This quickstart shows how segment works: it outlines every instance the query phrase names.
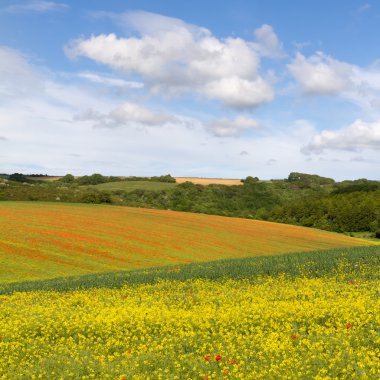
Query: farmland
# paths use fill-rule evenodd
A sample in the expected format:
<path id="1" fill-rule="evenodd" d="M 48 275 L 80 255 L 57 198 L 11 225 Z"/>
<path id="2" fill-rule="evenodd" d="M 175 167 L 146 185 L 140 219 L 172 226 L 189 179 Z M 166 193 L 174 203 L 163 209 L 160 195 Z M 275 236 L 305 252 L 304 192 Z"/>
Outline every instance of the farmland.
<path id="1" fill-rule="evenodd" d="M 48 278 L 99 272 L 106 272 L 196 262 L 261 255 L 272 255 L 290 252 L 363 245 L 370 244 L 365 241 L 323 231 L 273 223 L 215 216 L 158 210 L 150 210 L 115 206 L 59 204 L 30 202 L 2 202 L 0 206 L 0 260 L 2 268 L 0 281 L 7 282 Z"/>
<path id="2" fill-rule="evenodd" d="M 143 190 L 154 191 L 167 190 L 171 189 L 177 185 L 174 183 L 159 182 L 145 181 L 118 181 L 116 182 L 109 182 L 96 185 L 87 186 L 87 188 L 92 188 L 100 190 L 115 191 L 119 190 L 129 192 L 136 190 Z"/>
<path id="3" fill-rule="evenodd" d="M 141 271 L 130 271 L 131 277 L 141 281 L 133 283 L 126 271 L 124 281 L 115 289 L 102 284 L 102 276 L 97 274 L 99 281 L 96 287 L 78 290 L 60 291 L 58 287 L 49 291 L 11 292 L 17 289 L 17 284 L 9 284 L 7 292 L 1 296 L 0 311 L 2 318 L 0 322 L 0 379 L 35 379 L 39 378 L 143 380 L 148 379 L 250 379 L 284 378 L 327 379 L 377 378 L 380 370 L 379 350 L 380 310 L 379 266 L 380 262 L 378 246 L 356 248 L 229 260 L 223 262 L 203 263 L 157 269 L 155 281 L 144 281 Z M 50 281 L 34 281 L 41 286 Z M 237 277 L 233 268 L 242 269 Z M 177 274 L 184 279 L 174 279 Z"/>
<path id="4" fill-rule="evenodd" d="M 176 182 L 180 184 L 180 183 L 191 182 L 195 184 L 206 185 L 214 184 L 221 185 L 233 186 L 234 185 L 242 185 L 242 183 L 240 179 L 234 179 L 216 178 L 212 178 L 190 177 L 176 177 Z"/>

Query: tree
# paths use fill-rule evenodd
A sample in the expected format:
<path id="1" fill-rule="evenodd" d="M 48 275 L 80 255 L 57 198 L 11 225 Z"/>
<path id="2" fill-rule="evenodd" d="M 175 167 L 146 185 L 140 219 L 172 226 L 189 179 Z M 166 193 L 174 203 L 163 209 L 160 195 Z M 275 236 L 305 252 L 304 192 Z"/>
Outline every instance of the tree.
<path id="1" fill-rule="evenodd" d="M 67 184 L 75 182 L 75 177 L 71 174 L 67 174 L 59 180 L 62 182 L 67 183 L 69 183 Z"/>

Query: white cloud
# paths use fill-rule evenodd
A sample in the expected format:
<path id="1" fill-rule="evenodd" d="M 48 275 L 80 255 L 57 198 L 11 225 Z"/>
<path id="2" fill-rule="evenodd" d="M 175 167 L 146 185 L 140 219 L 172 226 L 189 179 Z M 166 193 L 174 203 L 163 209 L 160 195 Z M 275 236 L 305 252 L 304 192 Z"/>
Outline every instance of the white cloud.
<path id="1" fill-rule="evenodd" d="M 302 90 L 307 95 L 332 95 L 337 96 L 344 100 L 354 104 L 376 115 L 380 108 L 380 67 L 379 62 L 374 62 L 370 67 L 362 67 L 333 59 L 321 52 L 317 53 L 307 58 L 298 52 L 292 63 L 288 64 L 288 69 Z"/>
<path id="2" fill-rule="evenodd" d="M 0 98 L 6 101 L 14 97 L 19 97 L 28 94 L 37 93 L 42 90 L 41 75 L 37 70 L 33 70 L 31 65 L 27 61 L 25 56 L 16 50 L 0 45 Z"/>
<path id="3" fill-rule="evenodd" d="M 89 109 L 74 116 L 74 121 L 89 121 L 93 122 L 94 127 L 98 127 L 111 128 L 130 125 L 151 126 L 161 126 L 167 123 L 180 121 L 175 117 L 166 113 L 154 111 L 136 103 L 126 102 L 113 109 L 105 115 L 92 109 Z"/>
<path id="4" fill-rule="evenodd" d="M 136 30 L 140 35 L 127 38 L 118 37 L 114 34 L 93 36 L 87 39 L 83 38 L 72 41 L 65 49 L 67 55 L 72 58 L 83 56 L 129 75 L 138 75 L 144 79 L 153 93 L 168 94 L 175 94 L 187 92 L 194 92 L 222 102 L 225 106 L 251 108 L 274 99 L 274 92 L 271 85 L 259 74 L 260 58 L 258 47 L 262 54 L 272 55 L 281 48 L 272 29 L 268 26 L 257 32 L 261 40 L 256 43 L 237 38 L 218 39 L 207 29 L 185 23 L 181 20 L 145 12 L 131 12 L 120 16 L 112 15 L 113 19 Z"/>
<path id="5" fill-rule="evenodd" d="M 78 77 L 85 79 L 91 82 L 112 87 L 116 87 L 134 89 L 140 89 L 144 87 L 144 84 L 140 82 L 134 81 L 128 81 L 118 78 L 111 77 L 89 72 L 78 73 Z"/>
<path id="6" fill-rule="evenodd" d="M 270 102 L 274 97 L 274 92 L 271 86 L 264 80 L 260 77 L 256 78 L 256 80 L 252 80 L 242 79 L 236 76 L 232 77 L 226 77 L 216 81 L 212 81 L 207 84 L 204 89 L 205 94 L 209 97 L 219 99 L 223 101 L 225 105 L 237 108 L 246 108 L 255 107 L 265 102 Z"/>
<path id="7" fill-rule="evenodd" d="M 306 154 L 314 153 L 319 154 L 327 150 L 337 151 L 341 150 L 354 151 L 360 151 L 364 149 L 373 149 L 375 150 L 380 148 L 380 120 L 373 122 L 366 122 L 359 119 L 353 123 L 346 127 L 336 131 L 325 130 L 314 136 L 309 144 L 302 149 L 302 152 Z"/>
<path id="8" fill-rule="evenodd" d="M 34 0 L 25 3 L 21 3 L 10 5 L 2 9 L 3 12 L 12 13 L 16 13 L 33 12 L 42 13 L 52 11 L 60 11 L 69 9 L 69 5 L 62 3 L 58 3 L 50 1 L 38 0 Z"/>
<path id="9" fill-rule="evenodd" d="M 329 95 L 338 94 L 349 88 L 352 84 L 351 78 L 353 67 L 346 63 L 335 60 L 321 52 L 317 52 L 316 54 L 308 58 L 298 52 L 292 63 L 288 65 L 289 71 L 301 87 L 304 92 L 308 94 L 323 95 Z"/>
<path id="10" fill-rule="evenodd" d="M 255 30 L 254 34 L 256 38 L 257 42 L 254 44 L 262 56 L 273 58 L 283 58 L 285 55 L 283 48 L 283 45 L 276 34 L 273 29 L 271 25 L 264 24 L 259 28 Z"/>
<path id="11" fill-rule="evenodd" d="M 259 123 L 255 120 L 248 117 L 243 116 L 239 116 L 234 119 L 229 119 L 225 118 L 217 120 L 213 120 L 205 124 L 206 129 L 216 136 L 221 137 L 229 137 L 236 136 L 240 135 L 243 131 L 251 129 L 256 129 L 260 128 Z"/>

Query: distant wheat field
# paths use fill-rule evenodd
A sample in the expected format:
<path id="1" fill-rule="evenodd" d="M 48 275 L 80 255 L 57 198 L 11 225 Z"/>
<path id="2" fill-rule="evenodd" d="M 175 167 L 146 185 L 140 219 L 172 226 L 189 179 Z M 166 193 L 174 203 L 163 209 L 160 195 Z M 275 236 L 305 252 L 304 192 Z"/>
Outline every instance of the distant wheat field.
<path id="1" fill-rule="evenodd" d="M 365 241 L 319 230 L 267 222 L 217 216 L 170 211 L 133 208 L 119 206 L 28 202 L 0 202 L 0 282 L 7 282 L 120 270 L 127 270 L 174 264 L 197 262 L 262 255 L 272 255 L 291 252 L 364 245 L 370 244 Z"/>
<path id="2" fill-rule="evenodd" d="M 177 183 L 191 182 L 195 184 L 205 185 L 214 184 L 226 185 L 230 186 L 235 185 L 242 185 L 242 183 L 240 179 L 231 179 L 215 178 L 211 178 L 189 177 L 175 177 Z"/>

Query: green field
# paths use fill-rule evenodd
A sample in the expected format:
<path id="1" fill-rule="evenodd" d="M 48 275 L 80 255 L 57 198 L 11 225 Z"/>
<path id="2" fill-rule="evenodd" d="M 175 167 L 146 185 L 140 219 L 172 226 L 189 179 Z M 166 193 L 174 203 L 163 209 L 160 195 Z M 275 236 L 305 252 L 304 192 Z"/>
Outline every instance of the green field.
<path id="1" fill-rule="evenodd" d="M 82 186 L 88 188 L 94 188 L 100 190 L 114 191 L 119 190 L 130 192 L 138 189 L 155 191 L 172 189 L 178 184 L 174 183 L 158 182 L 149 181 L 120 181 L 116 182 L 111 182 L 99 184 L 98 185 Z"/>

